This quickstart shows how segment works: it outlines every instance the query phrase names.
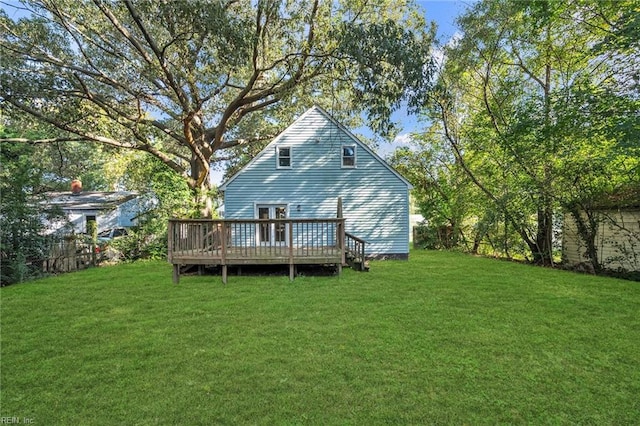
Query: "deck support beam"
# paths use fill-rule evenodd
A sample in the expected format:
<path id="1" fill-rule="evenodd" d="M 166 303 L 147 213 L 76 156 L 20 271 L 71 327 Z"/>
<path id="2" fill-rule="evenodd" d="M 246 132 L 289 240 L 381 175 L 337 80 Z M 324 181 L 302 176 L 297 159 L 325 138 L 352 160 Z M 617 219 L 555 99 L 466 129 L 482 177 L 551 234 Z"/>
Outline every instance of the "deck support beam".
<path id="1" fill-rule="evenodd" d="M 228 267 L 226 264 L 223 264 L 222 267 L 222 280 L 223 284 L 227 285 Z"/>

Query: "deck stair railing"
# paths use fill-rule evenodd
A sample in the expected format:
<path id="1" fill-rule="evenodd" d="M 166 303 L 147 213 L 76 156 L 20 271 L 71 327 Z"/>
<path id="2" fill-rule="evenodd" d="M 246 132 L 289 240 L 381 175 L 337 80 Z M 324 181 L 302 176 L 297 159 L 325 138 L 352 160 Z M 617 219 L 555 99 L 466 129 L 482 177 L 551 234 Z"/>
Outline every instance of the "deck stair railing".
<path id="1" fill-rule="evenodd" d="M 366 260 L 365 249 L 366 241 L 363 240 L 345 231 L 345 244 L 344 244 L 346 256 L 346 261 L 352 269 L 360 271 L 368 271 L 369 269 L 368 263 Z"/>

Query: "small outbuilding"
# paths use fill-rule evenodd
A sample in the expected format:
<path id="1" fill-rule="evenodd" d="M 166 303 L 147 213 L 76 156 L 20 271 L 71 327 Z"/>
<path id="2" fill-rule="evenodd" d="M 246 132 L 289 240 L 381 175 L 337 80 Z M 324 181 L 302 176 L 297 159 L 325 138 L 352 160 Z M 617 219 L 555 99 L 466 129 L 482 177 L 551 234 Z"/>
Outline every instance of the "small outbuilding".
<path id="1" fill-rule="evenodd" d="M 595 240 L 598 262 L 601 268 L 609 270 L 625 272 L 640 272 L 640 188 L 627 189 L 603 198 L 592 211 L 598 225 Z M 568 212 L 564 215 L 563 228 L 563 261 L 571 267 L 589 262 L 586 243 L 580 236 L 575 220 Z"/>
<path id="2" fill-rule="evenodd" d="M 88 222 L 95 221 L 98 232 L 109 229 L 135 226 L 136 218 L 141 213 L 141 204 L 137 193 L 125 191 L 107 192 L 83 191 L 74 188 L 74 191 L 64 192 L 49 192 L 45 194 L 45 198 L 41 203 L 48 208 L 57 207 L 61 209 L 64 216 L 63 220 L 52 222 L 45 222 L 47 234 L 61 233 L 65 234 L 72 233 L 86 233 Z"/>

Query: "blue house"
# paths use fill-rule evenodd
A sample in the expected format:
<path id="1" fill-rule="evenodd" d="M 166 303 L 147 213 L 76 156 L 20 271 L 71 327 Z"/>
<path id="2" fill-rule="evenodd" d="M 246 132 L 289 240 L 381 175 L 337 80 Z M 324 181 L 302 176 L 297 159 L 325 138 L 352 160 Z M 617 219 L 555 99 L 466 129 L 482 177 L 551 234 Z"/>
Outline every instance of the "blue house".
<path id="1" fill-rule="evenodd" d="M 246 166 L 220 187 L 224 194 L 225 219 L 336 218 L 338 199 L 341 198 L 346 232 L 366 241 L 366 258 L 394 258 L 407 259 L 409 252 L 409 192 L 411 184 L 322 108 L 314 106 L 303 114 L 277 137 Z M 259 231 L 258 239 L 286 242 L 285 233 L 274 227 Z"/>

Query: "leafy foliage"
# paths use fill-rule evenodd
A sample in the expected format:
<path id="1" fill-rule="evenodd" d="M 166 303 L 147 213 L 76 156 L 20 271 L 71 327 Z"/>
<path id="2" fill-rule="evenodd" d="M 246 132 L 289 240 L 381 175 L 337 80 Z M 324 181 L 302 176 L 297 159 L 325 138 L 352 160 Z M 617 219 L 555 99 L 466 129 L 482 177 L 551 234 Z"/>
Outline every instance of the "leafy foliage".
<path id="1" fill-rule="evenodd" d="M 424 112 L 433 123 L 430 130 L 447 142 L 460 169 L 488 203 L 483 214 L 465 212 L 467 220 L 475 221 L 480 229 L 494 229 L 485 236 L 506 255 L 515 247 L 511 235 L 515 232 L 526 246 L 529 258 L 537 263 L 552 264 L 557 244 L 554 235 L 557 212 L 571 210 L 578 202 L 583 210 L 588 204 L 583 200 L 624 186 L 638 184 L 638 132 L 640 121 L 637 86 L 630 77 L 638 73 L 637 53 L 628 48 L 627 31 L 632 31 L 633 26 L 620 23 L 635 8 L 633 2 L 593 4 L 589 2 L 513 2 L 498 0 L 485 0 L 477 3 L 458 20 L 465 35 L 445 48 L 446 56 L 434 90 Z M 628 69 L 619 74 L 621 58 L 628 61 Z M 495 238 L 498 228 L 503 231 L 504 238 Z"/>
<path id="2" fill-rule="evenodd" d="M 46 248 L 46 241 L 43 235 L 43 225 L 42 220 L 46 218 L 53 219 L 60 212 L 43 210 L 38 205 L 38 195 L 42 179 L 42 170 L 32 164 L 32 158 L 34 147 L 18 143 L 2 142 L 0 146 L 0 258 L 2 263 L 0 281 L 2 286 L 26 280 L 41 275 L 41 265 L 37 262 L 42 259 Z M 0 134 L 7 135 L 8 131 L 0 126 Z"/>
<path id="3" fill-rule="evenodd" d="M 130 231 L 127 236 L 122 237 L 112 243 L 112 247 L 122 254 L 124 260 L 134 260 L 142 258 L 166 258 L 167 238 L 167 227 L 168 219 L 175 217 L 194 217 L 198 215 L 198 207 L 195 203 L 190 190 L 183 179 L 173 173 L 166 165 L 154 158 L 138 152 L 124 152 L 114 156 L 105 168 L 105 173 L 109 180 L 113 180 L 119 185 L 139 193 L 144 212 L 137 220 L 138 226 Z M 216 194 L 210 194 L 214 199 Z"/>

